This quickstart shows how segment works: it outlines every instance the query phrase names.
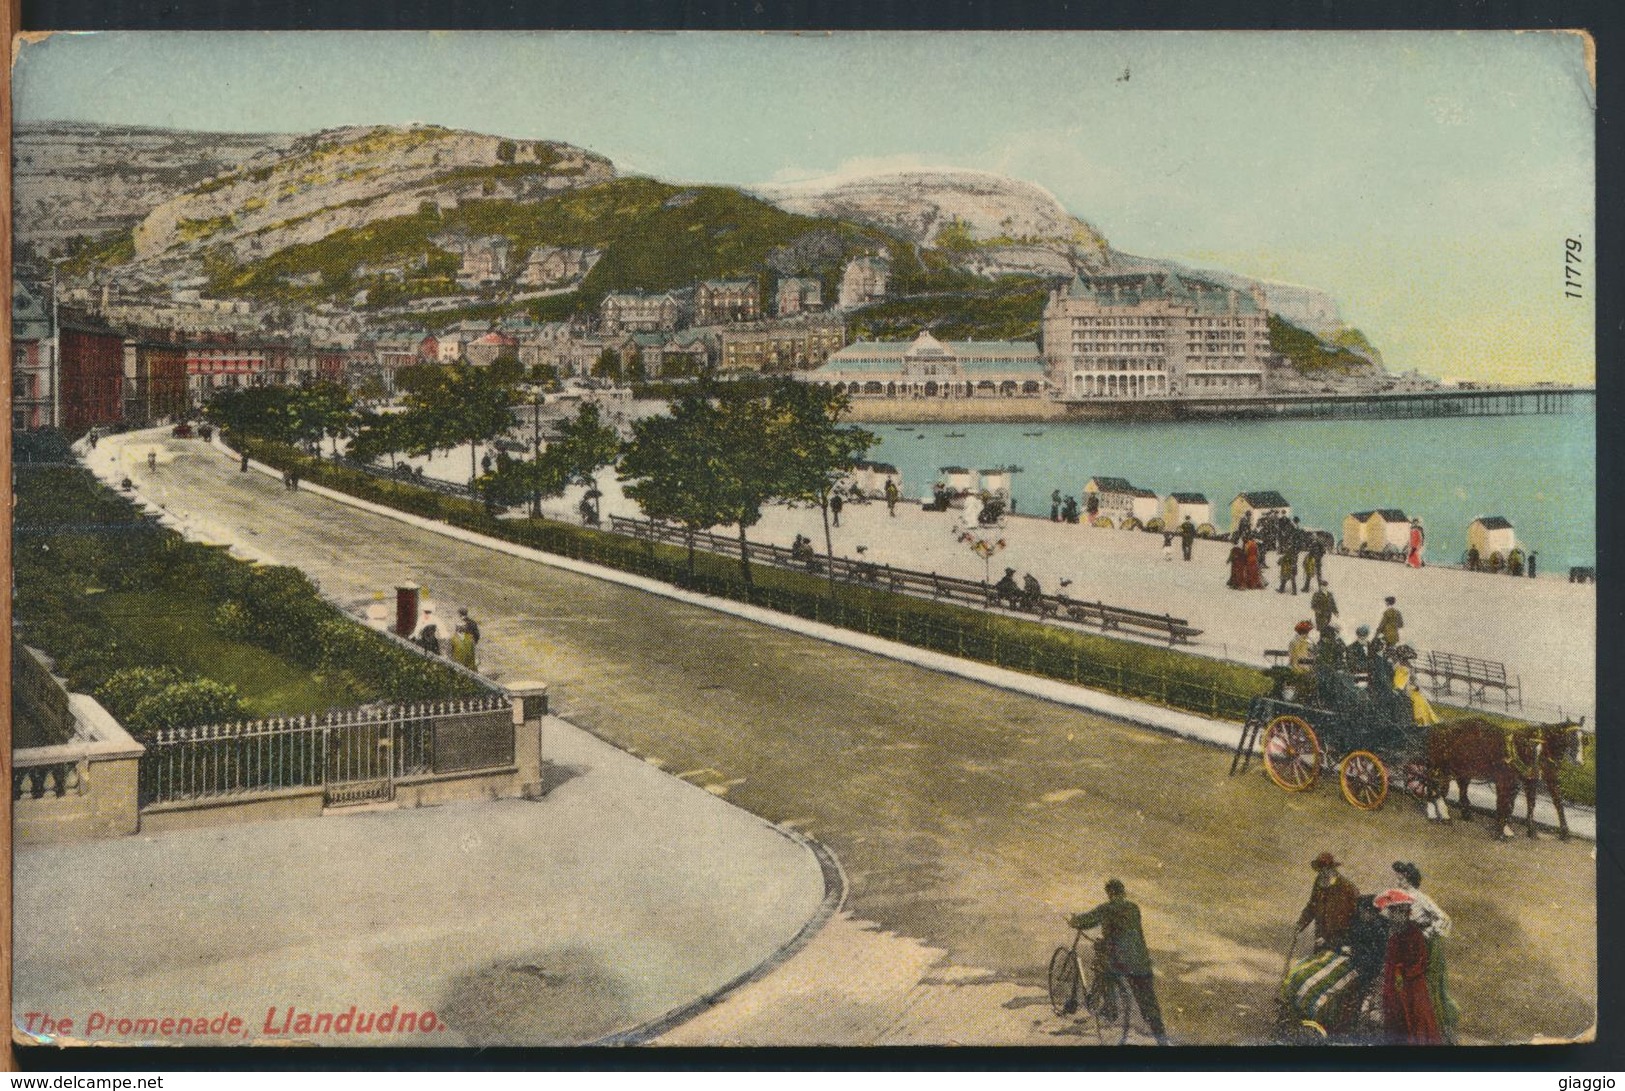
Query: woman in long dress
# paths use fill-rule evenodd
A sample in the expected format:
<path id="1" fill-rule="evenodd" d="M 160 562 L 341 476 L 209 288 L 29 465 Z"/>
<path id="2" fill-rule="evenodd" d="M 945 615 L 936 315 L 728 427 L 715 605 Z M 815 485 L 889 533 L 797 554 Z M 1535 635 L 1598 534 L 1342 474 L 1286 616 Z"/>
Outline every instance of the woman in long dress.
<path id="1" fill-rule="evenodd" d="M 1241 545 L 1234 545 L 1229 552 L 1228 561 L 1230 569 L 1230 575 L 1226 585 L 1232 589 L 1246 589 L 1246 579 L 1245 553 Z"/>
<path id="2" fill-rule="evenodd" d="M 1456 1025 L 1459 1021 L 1459 1007 L 1449 995 L 1446 977 L 1446 966 L 1442 941 L 1451 934 L 1452 919 L 1427 895 L 1420 890 L 1422 876 L 1416 864 L 1406 861 L 1396 861 L 1393 866 L 1399 889 L 1412 898 L 1411 919 L 1422 929 L 1427 945 L 1427 978 L 1429 994 L 1435 1011 L 1435 1019 L 1444 1038 L 1453 1042 Z"/>
<path id="3" fill-rule="evenodd" d="M 1419 520 L 1413 520 L 1410 527 L 1408 552 L 1406 562 L 1410 567 L 1420 569 L 1423 565 L 1422 554 L 1424 542 L 1424 533 Z"/>
<path id="4" fill-rule="evenodd" d="M 1264 589 L 1265 585 L 1261 576 L 1259 546 L 1258 540 L 1254 538 L 1248 538 L 1245 544 L 1245 575 L 1244 588 L 1249 589 Z"/>
<path id="5" fill-rule="evenodd" d="M 1390 1044 L 1435 1045 L 1445 1041 L 1439 1027 L 1427 980 L 1427 943 L 1423 930 L 1412 917 L 1413 896 L 1396 888 L 1377 896 L 1374 904 L 1384 910 L 1389 918 L 1390 931 L 1382 975 L 1382 1002 L 1384 1027 Z"/>

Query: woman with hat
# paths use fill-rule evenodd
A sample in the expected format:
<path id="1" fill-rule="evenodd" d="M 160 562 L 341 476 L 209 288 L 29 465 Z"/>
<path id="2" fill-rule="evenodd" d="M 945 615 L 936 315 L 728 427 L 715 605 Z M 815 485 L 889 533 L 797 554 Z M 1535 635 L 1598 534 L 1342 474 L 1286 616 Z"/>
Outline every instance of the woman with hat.
<path id="1" fill-rule="evenodd" d="M 1428 953 L 1427 980 L 1437 1022 L 1446 1039 L 1453 1040 L 1455 1028 L 1459 1020 L 1459 1008 L 1449 994 L 1446 979 L 1446 968 L 1442 940 L 1451 934 L 1452 919 L 1427 895 L 1420 890 L 1422 875 L 1416 864 L 1406 861 L 1396 861 L 1392 866 L 1398 889 L 1412 899 L 1411 917 L 1424 934 Z"/>
<path id="2" fill-rule="evenodd" d="M 1414 902 L 1411 894 L 1399 889 L 1390 889 L 1377 896 L 1373 904 L 1389 917 L 1390 930 L 1383 968 L 1382 999 L 1384 1025 L 1389 1041 L 1395 1044 L 1431 1045 L 1444 1043 L 1427 980 L 1428 957 L 1426 936 L 1411 915 Z"/>

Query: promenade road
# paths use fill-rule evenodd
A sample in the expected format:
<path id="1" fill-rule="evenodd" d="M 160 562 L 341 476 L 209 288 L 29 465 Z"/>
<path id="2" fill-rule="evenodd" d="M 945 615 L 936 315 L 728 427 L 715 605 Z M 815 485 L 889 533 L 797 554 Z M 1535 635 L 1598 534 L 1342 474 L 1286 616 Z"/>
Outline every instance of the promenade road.
<path id="1" fill-rule="evenodd" d="M 802 830 L 835 851 L 849 882 L 845 912 L 784 965 L 662 1041 L 751 1042 L 989 1042 L 1075 1044 L 1083 1040 L 1044 1003 L 1043 969 L 1053 946 L 1070 938 L 1062 914 L 1096 904 L 1105 878 L 1119 875 L 1143 909 L 1163 1006 L 1177 1042 L 1259 1041 L 1268 1031 L 1283 958 L 1312 877 L 1307 861 L 1332 850 L 1363 890 L 1387 886 L 1394 859 L 1417 861 L 1429 891 L 1456 919 L 1448 955 L 1465 1041 L 1506 1042 L 1584 1034 L 1594 1021 L 1596 917 L 1593 846 L 1548 838 L 1497 842 L 1484 824 L 1432 827 L 1409 805 L 1358 813 L 1328 787 L 1289 796 L 1258 774 L 1229 778 L 1227 754 L 1155 732 L 472 546 L 306 493 L 290 494 L 265 474 L 239 474 L 223 454 L 194 441 L 162 441 L 158 472 L 148 477 L 143 456 L 126 461 L 126 471 L 196 534 L 306 569 L 329 595 L 359 611 L 400 580 L 418 579 L 445 608 L 468 604 L 482 623 L 485 666 L 499 676 L 547 679 L 560 714 L 629 752 L 772 821 Z M 655 825 L 646 834 L 660 844 L 675 832 Z M 96 454 L 117 461 L 106 440 Z"/>

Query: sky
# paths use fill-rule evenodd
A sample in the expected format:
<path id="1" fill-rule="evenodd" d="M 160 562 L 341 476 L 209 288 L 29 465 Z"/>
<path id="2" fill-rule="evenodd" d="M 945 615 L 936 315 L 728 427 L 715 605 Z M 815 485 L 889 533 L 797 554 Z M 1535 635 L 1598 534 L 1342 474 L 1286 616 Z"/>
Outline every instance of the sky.
<path id="1" fill-rule="evenodd" d="M 1121 250 L 1324 289 L 1382 352 L 1391 370 L 1488 381 L 1593 382 L 1594 90 L 1581 35 L 1547 32 L 722 33 L 106 33 L 57 35 L 23 47 L 13 63 L 17 120 L 61 119 L 222 131 L 305 131 L 351 124 L 426 122 L 508 136 L 569 141 L 609 157 L 621 170 L 677 180 L 747 185 L 928 167 L 985 169 L 1041 185 Z M 1579 243 L 1579 289 L 1565 283 L 1569 239 Z"/>

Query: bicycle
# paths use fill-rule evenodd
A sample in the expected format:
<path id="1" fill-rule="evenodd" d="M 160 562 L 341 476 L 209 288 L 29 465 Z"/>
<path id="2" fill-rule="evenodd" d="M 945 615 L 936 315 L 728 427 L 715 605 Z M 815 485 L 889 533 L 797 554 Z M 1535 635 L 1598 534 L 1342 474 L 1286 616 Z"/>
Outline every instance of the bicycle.
<path id="1" fill-rule="evenodd" d="M 1094 953 L 1086 967 L 1077 949 L 1086 932 L 1079 928 L 1071 945 L 1058 947 L 1051 956 L 1048 975 L 1049 994 L 1052 1007 L 1058 1016 L 1073 1015 L 1080 1008 L 1092 1018 L 1098 1040 L 1103 1044 L 1123 1044 L 1127 1039 L 1134 1009 L 1133 997 L 1120 975 L 1110 969 L 1104 939 L 1090 936 Z"/>

